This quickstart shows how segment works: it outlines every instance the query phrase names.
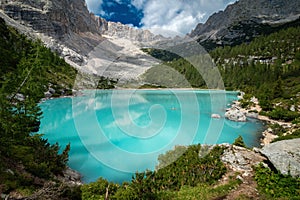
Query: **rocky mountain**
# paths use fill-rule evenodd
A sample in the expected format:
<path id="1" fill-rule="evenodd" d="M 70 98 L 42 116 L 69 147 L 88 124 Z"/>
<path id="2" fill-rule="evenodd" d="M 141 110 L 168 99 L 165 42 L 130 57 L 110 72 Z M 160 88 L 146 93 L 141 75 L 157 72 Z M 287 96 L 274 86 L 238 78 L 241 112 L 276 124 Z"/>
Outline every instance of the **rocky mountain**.
<path id="1" fill-rule="evenodd" d="M 31 0 L 16 0 L 12 1 L 4 0 L 0 0 L 0 17 L 4 19 L 8 25 L 12 26 L 21 32 L 31 37 L 40 39 L 49 47 L 60 54 L 67 62 L 87 75 L 91 74 L 93 78 L 87 77 L 85 81 L 88 81 L 90 85 L 98 80 L 91 81 L 88 79 L 92 79 L 103 76 L 124 81 L 135 80 L 149 68 L 159 62 L 140 50 L 141 46 L 140 42 L 148 42 L 156 40 L 160 38 L 147 31 L 140 30 L 117 23 L 108 22 L 105 20 L 94 15 L 88 11 L 85 0 L 41 0 L 37 1 Z"/>
<path id="2" fill-rule="evenodd" d="M 161 35 L 156 35 L 152 33 L 148 30 L 139 29 L 117 22 L 118 23 L 114 22 L 106 21 L 105 19 L 96 16 L 95 18 L 97 21 L 100 28 L 102 34 L 107 35 L 112 37 L 121 38 L 127 39 L 131 41 L 140 43 L 144 43 L 162 40 L 167 39 Z"/>
<path id="3" fill-rule="evenodd" d="M 200 23 L 188 36 L 198 38 L 198 41 L 207 49 L 211 49 L 217 46 L 230 45 L 236 45 L 245 42 L 250 41 L 255 37 L 262 34 L 269 34 L 287 26 L 292 26 L 296 24 L 300 24 L 299 20 L 300 14 L 300 1 L 288 0 L 240 0 L 232 4 L 227 6 L 227 8 L 223 11 L 216 13 L 209 17 L 205 24 Z"/>
<path id="4" fill-rule="evenodd" d="M 80 64 L 84 62 L 84 59 L 93 48 L 102 41 L 101 32 L 97 23 L 88 11 L 84 0 L 76 0 L 78 1 L 66 0 L 62 1 L 58 0 L 42 0 L 38 1 L 28 0 L 23 1 L 19 0 L 11 1 L 1 0 L 0 9 L 0 16 L 5 19 L 7 23 L 23 33 L 32 37 L 41 39 L 45 44 L 62 55 Z"/>

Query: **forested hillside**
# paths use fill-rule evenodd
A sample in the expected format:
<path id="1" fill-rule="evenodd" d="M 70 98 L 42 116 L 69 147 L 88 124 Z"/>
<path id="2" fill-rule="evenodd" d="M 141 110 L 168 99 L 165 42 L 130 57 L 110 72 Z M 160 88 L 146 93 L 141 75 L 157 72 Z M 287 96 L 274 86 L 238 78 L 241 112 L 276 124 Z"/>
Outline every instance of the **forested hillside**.
<path id="1" fill-rule="evenodd" d="M 241 90 L 245 91 L 249 97 L 253 95 L 258 97 L 260 104 L 265 112 L 262 113 L 274 119 L 280 119 L 286 121 L 296 120 L 300 116 L 298 111 L 299 107 L 300 85 L 300 42 L 299 27 L 279 31 L 268 36 L 259 37 L 249 44 L 244 44 L 234 47 L 217 48 L 210 53 L 219 69 L 222 75 L 225 84 L 228 89 Z"/>
<path id="2" fill-rule="evenodd" d="M 229 46 L 216 48 L 210 54 L 221 74 L 224 82 L 225 87 L 229 90 L 241 90 L 246 92 L 246 99 L 244 103 L 246 104 L 247 98 L 254 96 L 258 97 L 260 104 L 265 112 L 263 113 L 275 119 L 281 119 L 287 121 L 291 121 L 296 119 L 300 116 L 298 111 L 300 91 L 300 27 L 294 27 L 281 30 L 275 33 L 265 36 L 258 37 L 250 43 L 246 43 L 232 47 Z M 165 51 L 149 49 L 143 50 L 155 57 L 163 60 L 165 65 L 167 65 L 184 75 L 189 82 L 191 86 L 196 87 L 205 88 L 206 86 L 201 76 L 193 66 L 185 60 Z M 168 78 L 168 74 L 158 73 L 153 69 L 151 69 L 145 74 L 146 80 L 159 79 L 164 77 Z"/>
<path id="3" fill-rule="evenodd" d="M 20 34 L 15 30 L 6 26 L 4 20 L 0 18 L 0 123 L 0 194 L 7 194 L 11 191 L 16 191 L 22 194 L 30 194 L 37 189 L 41 187 L 50 179 L 55 181 L 55 175 L 61 175 L 66 166 L 70 144 L 61 152 L 58 144 L 51 145 L 39 135 L 33 135 L 39 130 L 40 118 L 42 113 L 38 105 L 39 101 L 50 91 L 52 96 L 66 95 L 72 92 L 71 88 L 76 75 L 76 71 L 55 54 L 51 52 L 48 48 L 44 47 L 41 42 L 28 39 L 26 36 Z"/>

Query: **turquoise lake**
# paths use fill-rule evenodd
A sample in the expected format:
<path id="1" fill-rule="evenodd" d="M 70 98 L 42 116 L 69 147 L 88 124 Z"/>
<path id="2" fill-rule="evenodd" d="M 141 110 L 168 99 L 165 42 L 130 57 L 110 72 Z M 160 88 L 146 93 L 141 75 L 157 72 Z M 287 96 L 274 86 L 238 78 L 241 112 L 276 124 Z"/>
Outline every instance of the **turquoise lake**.
<path id="1" fill-rule="evenodd" d="M 51 144 L 58 142 L 63 149 L 70 142 L 71 150 L 69 154 L 69 166 L 83 174 L 83 182 L 90 182 L 102 177 L 114 182 L 130 181 L 133 173 L 148 169 L 153 170 L 157 164 L 157 156 L 179 145 L 232 143 L 240 134 L 248 147 L 258 146 L 264 124 L 256 120 L 250 119 L 245 122 L 233 122 L 224 118 L 225 111 L 232 101 L 237 99 L 237 92 L 198 90 L 86 90 L 81 96 L 48 100 L 39 104 L 43 112 L 43 116 L 39 133 L 43 134 Z M 211 114 L 220 114 L 220 119 L 211 118 Z"/>

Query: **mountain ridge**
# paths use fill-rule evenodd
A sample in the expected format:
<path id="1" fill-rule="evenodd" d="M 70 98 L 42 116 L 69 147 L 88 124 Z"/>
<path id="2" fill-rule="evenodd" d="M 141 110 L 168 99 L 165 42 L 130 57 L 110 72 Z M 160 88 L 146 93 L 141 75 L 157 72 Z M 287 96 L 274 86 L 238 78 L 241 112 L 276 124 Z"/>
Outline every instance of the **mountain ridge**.
<path id="1" fill-rule="evenodd" d="M 191 32 L 188 36 L 195 38 L 208 49 L 212 49 L 216 46 L 233 45 L 239 44 L 243 41 L 248 42 L 260 34 L 264 34 L 264 30 L 260 29 L 268 29 L 278 27 L 283 24 L 297 20 L 300 16 L 300 1 L 296 1 L 288 0 L 284 1 L 280 0 L 257 0 L 253 1 L 247 0 L 239 0 L 232 4 L 228 5 L 224 11 L 220 11 L 211 15 L 205 23 L 199 23 Z"/>
<path id="2" fill-rule="evenodd" d="M 41 39 L 45 45 L 58 53 L 71 65 L 81 72 L 95 76 L 111 76 L 118 79 L 122 78 L 125 82 L 133 79 L 137 80 L 140 75 L 153 65 L 159 63 L 140 49 L 144 42 L 150 42 L 159 39 L 149 31 L 140 30 L 124 25 L 118 23 L 108 22 L 104 19 L 94 15 L 88 11 L 86 4 L 84 0 L 75 1 L 67 0 L 62 1 L 56 0 L 42 0 L 38 2 L 29 0 L 23 1 L 17 0 L 15 1 L 1 1 L 0 10 L 0 16 L 5 19 L 8 24 L 14 27 L 27 35 L 37 39 Z"/>

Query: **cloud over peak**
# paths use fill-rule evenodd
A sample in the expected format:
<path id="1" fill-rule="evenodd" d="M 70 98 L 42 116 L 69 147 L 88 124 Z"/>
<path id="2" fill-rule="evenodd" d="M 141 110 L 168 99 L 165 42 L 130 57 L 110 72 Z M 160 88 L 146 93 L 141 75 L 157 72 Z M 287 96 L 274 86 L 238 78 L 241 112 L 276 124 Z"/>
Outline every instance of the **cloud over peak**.
<path id="1" fill-rule="evenodd" d="M 105 16 L 110 16 L 110 12 L 114 12 L 114 18 L 107 20 L 118 21 L 127 24 L 132 24 L 138 27 L 148 29 L 157 34 L 170 35 L 182 35 L 188 33 L 195 28 L 198 23 L 206 21 L 209 16 L 213 13 L 223 9 L 230 3 L 232 3 L 232 0 L 157 0 L 86 0 L 90 11 L 100 15 L 105 18 Z M 114 4 L 114 8 L 106 6 L 104 6 L 110 4 Z M 115 12 L 119 10 L 119 13 Z"/>

